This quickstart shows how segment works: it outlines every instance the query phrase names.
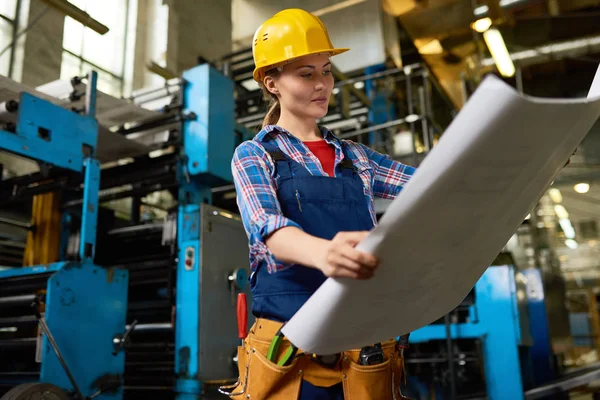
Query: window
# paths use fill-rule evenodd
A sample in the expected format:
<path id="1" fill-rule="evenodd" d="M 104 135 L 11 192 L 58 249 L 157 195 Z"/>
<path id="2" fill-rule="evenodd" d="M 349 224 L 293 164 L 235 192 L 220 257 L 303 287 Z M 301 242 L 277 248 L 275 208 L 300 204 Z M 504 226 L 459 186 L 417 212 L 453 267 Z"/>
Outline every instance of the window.
<path id="1" fill-rule="evenodd" d="M 108 27 L 109 31 L 105 34 L 101 35 L 69 17 L 65 18 L 61 72 L 61 79 L 69 79 L 75 76 L 81 76 L 86 74 L 92 69 L 98 72 L 98 89 L 114 96 L 119 97 L 123 95 L 126 58 L 129 5 L 130 0 L 69 0 L 72 4 L 87 12 L 92 17 Z"/>
<path id="2" fill-rule="evenodd" d="M 15 21 L 18 21 L 17 10 L 17 0 L 1 0 L 0 5 L 0 75 L 9 76 L 13 75 L 11 66 L 14 64 L 14 52 L 11 45 L 13 40 L 13 37 L 17 28 L 17 25 Z"/>

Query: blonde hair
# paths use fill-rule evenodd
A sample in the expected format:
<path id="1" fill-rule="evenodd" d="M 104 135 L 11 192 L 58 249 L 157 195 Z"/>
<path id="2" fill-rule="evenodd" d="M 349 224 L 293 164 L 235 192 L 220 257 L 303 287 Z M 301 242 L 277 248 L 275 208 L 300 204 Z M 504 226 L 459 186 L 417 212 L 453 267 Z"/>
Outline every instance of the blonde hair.
<path id="1" fill-rule="evenodd" d="M 268 109 L 267 113 L 264 118 L 262 124 L 262 128 L 268 125 L 273 125 L 277 123 L 280 117 L 281 113 L 281 108 L 279 100 L 277 96 L 270 92 L 268 90 L 263 83 L 259 83 L 260 88 L 261 87 L 264 99 L 268 101 Z M 279 74 L 280 69 L 274 68 L 264 73 L 265 75 L 274 76 Z"/>

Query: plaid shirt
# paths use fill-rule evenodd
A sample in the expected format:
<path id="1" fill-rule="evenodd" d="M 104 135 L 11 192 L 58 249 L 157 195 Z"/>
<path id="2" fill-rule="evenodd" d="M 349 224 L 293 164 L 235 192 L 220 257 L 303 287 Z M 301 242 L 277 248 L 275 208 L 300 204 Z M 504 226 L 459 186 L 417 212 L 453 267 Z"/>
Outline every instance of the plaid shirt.
<path id="1" fill-rule="evenodd" d="M 278 148 L 292 159 L 307 168 L 312 175 L 327 176 L 322 167 L 320 162 L 302 141 L 283 129 L 273 125 L 268 125 L 252 139 L 244 142 L 236 148 L 231 164 L 234 182 L 237 193 L 237 202 L 249 241 L 251 271 L 255 271 L 260 264 L 265 265 L 270 274 L 291 266 L 276 259 L 265 244 L 266 237 L 282 227 L 293 226 L 302 229 L 297 223 L 285 217 L 282 213 L 276 193 L 277 189 L 277 181 L 274 176 L 274 164 L 269 155 L 259 143 L 264 142 L 274 142 Z M 364 145 L 348 140 L 341 140 L 325 128 L 321 128 L 325 141 L 335 147 L 335 174 L 338 178 L 341 174 L 340 163 L 343 158 L 342 144 L 344 145 L 348 155 L 364 184 L 364 192 L 373 223 L 377 223 L 373 197 L 394 199 L 405 184 L 415 172 L 415 168 L 405 165 L 393 160 L 388 156 L 377 152 Z"/>

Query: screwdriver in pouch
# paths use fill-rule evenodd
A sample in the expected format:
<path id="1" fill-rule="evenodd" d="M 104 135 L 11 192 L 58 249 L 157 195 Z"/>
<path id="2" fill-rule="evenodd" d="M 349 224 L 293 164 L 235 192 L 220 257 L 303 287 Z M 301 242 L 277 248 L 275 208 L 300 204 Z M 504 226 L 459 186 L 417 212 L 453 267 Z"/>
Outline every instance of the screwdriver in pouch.
<path id="1" fill-rule="evenodd" d="M 238 336 L 241 340 L 241 346 L 244 347 L 244 341 L 247 336 L 248 327 L 247 326 L 248 321 L 247 306 L 246 293 L 239 293 L 237 299 L 237 312 L 238 332 Z"/>

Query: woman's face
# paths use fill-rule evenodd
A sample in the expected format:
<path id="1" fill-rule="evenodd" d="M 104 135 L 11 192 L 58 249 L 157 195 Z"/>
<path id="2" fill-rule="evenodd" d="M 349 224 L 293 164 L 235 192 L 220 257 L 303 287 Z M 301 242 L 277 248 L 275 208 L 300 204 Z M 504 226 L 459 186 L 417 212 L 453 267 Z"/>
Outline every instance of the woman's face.
<path id="1" fill-rule="evenodd" d="M 267 89 L 278 97 L 282 108 L 301 118 L 309 118 L 318 119 L 323 117 L 327 114 L 330 96 L 333 89 L 334 81 L 331 71 L 331 65 L 328 55 L 309 55 L 284 66 L 283 71 L 277 75 L 266 77 L 264 82 Z"/>

